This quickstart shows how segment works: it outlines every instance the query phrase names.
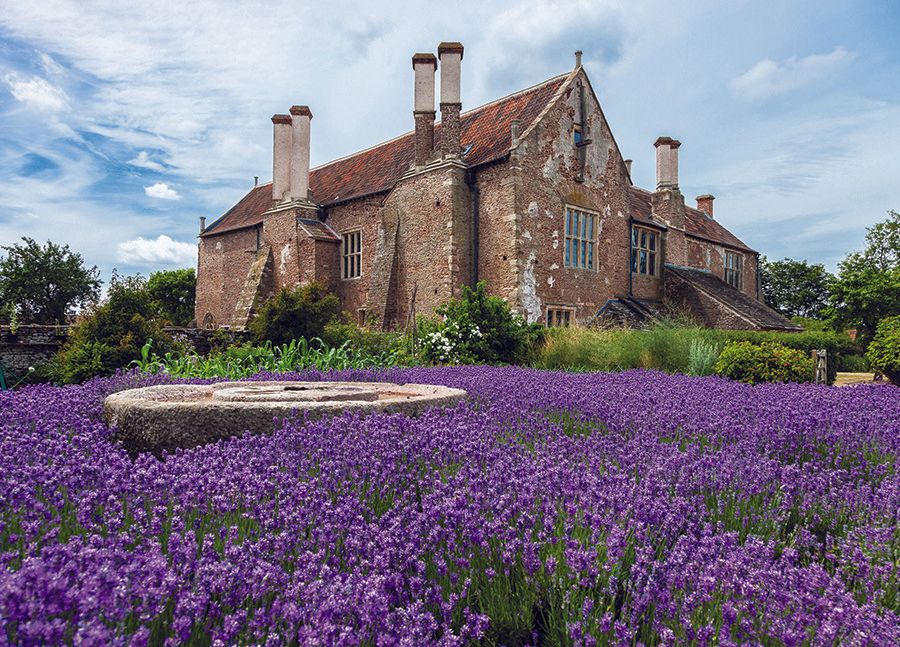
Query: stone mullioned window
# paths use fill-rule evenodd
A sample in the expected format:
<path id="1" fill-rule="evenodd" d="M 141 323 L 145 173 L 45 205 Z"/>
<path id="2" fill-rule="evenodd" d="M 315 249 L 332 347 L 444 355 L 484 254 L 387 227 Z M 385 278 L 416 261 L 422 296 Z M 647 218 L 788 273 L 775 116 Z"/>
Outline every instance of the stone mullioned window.
<path id="1" fill-rule="evenodd" d="M 631 243 L 631 269 L 633 273 L 651 276 L 656 276 L 658 272 L 658 266 L 657 262 L 659 246 L 659 234 L 652 230 L 640 227 L 633 227 Z"/>
<path id="2" fill-rule="evenodd" d="M 361 275 L 361 230 L 356 230 L 342 234 L 342 279 L 348 279 L 359 278 Z"/>
<path id="3" fill-rule="evenodd" d="M 567 206 L 565 210 L 565 240 L 564 261 L 565 267 L 593 270 L 597 268 L 596 251 L 596 245 L 598 232 L 597 223 L 598 215 L 585 210 Z"/>
<path id="4" fill-rule="evenodd" d="M 725 281 L 734 287 L 739 290 L 743 287 L 742 273 L 743 257 L 740 253 L 726 252 L 725 257 Z"/>

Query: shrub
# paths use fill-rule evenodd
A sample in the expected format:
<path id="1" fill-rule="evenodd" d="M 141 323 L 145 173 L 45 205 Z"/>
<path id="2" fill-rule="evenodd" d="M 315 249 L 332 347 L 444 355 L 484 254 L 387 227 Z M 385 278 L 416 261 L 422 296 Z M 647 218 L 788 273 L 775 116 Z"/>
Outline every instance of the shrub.
<path id="1" fill-rule="evenodd" d="M 884 374 L 894 384 L 900 386 L 900 315 L 882 319 L 878 324 L 875 335 L 867 350 L 866 356 L 872 368 Z"/>
<path id="2" fill-rule="evenodd" d="M 766 331 L 742 331 L 704 330 L 704 338 L 715 340 L 723 344 L 728 341 L 748 341 L 755 343 L 774 342 L 801 351 L 808 357 L 813 350 L 825 349 L 828 353 L 828 368 L 827 377 L 829 385 L 834 382 L 838 368 L 842 363 L 844 356 L 860 353 L 859 348 L 845 333 L 821 331 L 788 332 Z"/>
<path id="3" fill-rule="evenodd" d="M 347 342 L 354 349 L 372 355 L 397 351 L 406 351 L 406 345 L 404 337 L 401 333 L 371 330 L 352 323 L 333 321 L 325 326 L 321 339 L 330 347 L 339 347 Z"/>
<path id="4" fill-rule="evenodd" d="M 107 300 L 79 319 L 69 332 L 69 338 L 59 355 L 56 364 L 56 380 L 65 383 L 77 383 L 99 375 L 110 375 L 118 369 L 126 367 L 141 356 L 141 349 L 148 339 L 155 339 L 157 347 L 164 351 L 175 349 L 175 343 L 162 329 L 162 324 L 152 298 L 146 288 L 146 283 L 141 276 L 121 277 L 114 274 L 110 286 Z"/>
<path id="5" fill-rule="evenodd" d="M 837 368 L 840 371 L 845 372 L 858 373 L 869 372 L 871 369 L 869 362 L 864 355 L 853 354 L 849 355 L 841 356 L 840 363 Z"/>
<path id="6" fill-rule="evenodd" d="M 487 294 L 485 284 L 482 280 L 473 288 L 464 285 L 462 299 L 454 299 L 434 310 L 442 319 L 437 322 L 424 320 L 420 328 L 422 339 L 422 352 L 428 362 L 459 364 L 465 363 L 512 364 L 527 362 L 540 340 L 544 329 L 538 324 L 528 325 L 523 318 L 512 310 L 504 299 Z"/>
<path id="7" fill-rule="evenodd" d="M 710 342 L 695 338 L 691 340 L 690 351 L 686 373 L 693 376 L 704 376 L 713 374 L 715 371 L 715 365 L 720 352 L 720 348 Z"/>
<path id="8" fill-rule="evenodd" d="M 275 345 L 286 344 L 295 339 L 306 339 L 321 338 L 328 324 L 339 320 L 341 313 L 341 306 L 339 298 L 328 291 L 324 285 L 318 282 L 313 282 L 294 290 L 282 289 L 262 307 L 257 315 L 251 322 L 249 328 L 255 342 L 259 344 L 269 341 Z"/>
<path id="9" fill-rule="evenodd" d="M 738 381 L 750 384 L 769 382 L 807 382 L 813 379 L 814 366 L 812 358 L 802 352 L 774 342 L 765 342 L 759 344 L 744 341 L 727 343 L 714 366 L 716 374 Z"/>

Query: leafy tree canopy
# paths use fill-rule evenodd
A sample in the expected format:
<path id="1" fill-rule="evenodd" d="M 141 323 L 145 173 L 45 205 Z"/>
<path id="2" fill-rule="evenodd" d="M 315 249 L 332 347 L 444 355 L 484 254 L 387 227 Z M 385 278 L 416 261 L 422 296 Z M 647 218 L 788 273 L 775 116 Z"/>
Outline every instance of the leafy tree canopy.
<path id="1" fill-rule="evenodd" d="M 166 271 L 151 272 L 146 284 L 147 291 L 163 318 L 177 326 L 186 326 L 194 319 L 194 308 L 196 289 L 196 280 L 194 268 Z"/>
<path id="2" fill-rule="evenodd" d="M 777 261 L 769 261 L 764 256 L 760 260 L 760 274 L 761 286 L 768 305 L 788 317 L 800 317 L 814 319 L 822 317 L 829 300 L 831 284 L 835 278 L 820 264 L 811 264 L 804 260 L 794 260 L 787 258 Z"/>
<path id="3" fill-rule="evenodd" d="M 866 247 L 863 251 L 850 254 L 839 266 L 838 278 L 833 285 L 829 311 L 837 326 L 858 326 L 863 342 L 873 337 L 879 321 L 886 317 L 900 313 L 900 213 L 891 210 L 886 221 L 877 224 L 867 230 Z"/>
<path id="4" fill-rule="evenodd" d="M 95 266 L 86 269 L 82 256 L 70 250 L 68 245 L 61 246 L 48 241 L 44 247 L 29 237 L 23 237 L 22 242 L 1 248 L 7 253 L 0 261 L 0 301 L 12 305 L 23 322 L 44 324 L 63 323 L 67 314 L 98 299 L 100 290 L 99 269 Z"/>

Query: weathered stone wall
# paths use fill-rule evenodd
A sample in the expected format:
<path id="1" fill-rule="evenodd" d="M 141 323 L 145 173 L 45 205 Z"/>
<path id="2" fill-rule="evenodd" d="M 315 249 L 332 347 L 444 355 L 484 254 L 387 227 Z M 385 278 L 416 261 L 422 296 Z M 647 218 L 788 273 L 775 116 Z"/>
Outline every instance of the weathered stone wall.
<path id="1" fill-rule="evenodd" d="M 548 306 L 574 307 L 576 321 L 587 323 L 608 299 L 627 294 L 630 253 L 626 169 L 601 109 L 581 72 L 561 98 L 534 129 L 526 133 L 512 157 L 515 167 L 515 240 L 518 247 L 516 301 L 530 322 L 543 320 Z M 597 213 L 599 234 L 595 257 L 595 270 L 565 267 L 565 210 L 567 205 Z M 587 128 L 583 136 L 591 141 L 581 154 L 575 144 L 574 134 L 579 112 L 578 81 L 583 83 Z"/>
<path id="2" fill-rule="evenodd" d="M 479 169 L 474 173 L 479 195 L 478 221 L 478 279 L 486 282 L 489 292 L 502 297 L 514 303 L 517 297 L 515 187 L 515 172 L 509 164 L 497 164 Z"/>
<path id="3" fill-rule="evenodd" d="M 7 326 L 0 326 L 0 361 L 13 373 L 20 376 L 25 374 L 29 367 L 35 367 L 51 359 L 58 351 L 67 339 L 68 326 L 22 325 L 15 328 L 14 332 Z"/>
<path id="4" fill-rule="evenodd" d="M 415 309 L 418 315 L 430 315 L 434 308 L 459 294 L 461 286 L 471 281 L 471 223 L 468 188 L 465 182 L 465 169 L 458 164 L 450 163 L 430 167 L 400 181 L 385 200 L 385 210 L 399 212 L 399 229 L 396 248 L 396 288 L 390 291 L 387 299 L 395 301 L 388 308 L 394 311 L 393 320 L 386 322 L 389 327 L 404 324 L 407 314 L 409 299 L 415 285 L 416 291 Z"/>
<path id="5" fill-rule="evenodd" d="M 327 260 L 323 254 L 320 263 L 320 271 L 330 273 L 333 277 L 334 290 L 341 299 L 344 309 L 356 317 L 359 310 L 368 308 L 368 294 L 376 265 L 377 241 L 379 234 L 383 195 L 357 200 L 328 209 L 325 219 L 328 225 L 339 235 L 360 229 L 362 254 L 361 263 L 361 277 L 353 279 L 342 279 L 341 270 L 342 256 L 341 245 L 334 245 L 335 249 L 332 257 Z"/>
<path id="6" fill-rule="evenodd" d="M 724 280 L 725 276 L 724 270 L 725 256 L 726 251 L 734 251 L 743 255 L 743 278 L 742 291 L 753 298 L 758 298 L 757 289 L 757 271 L 758 259 L 756 254 L 739 250 L 735 250 L 701 239 L 687 236 L 687 262 L 683 265 L 700 269 L 706 269 Z"/>
<path id="7" fill-rule="evenodd" d="M 202 328 L 207 314 L 211 315 L 215 326 L 230 325 L 239 298 L 257 251 L 257 235 L 256 228 L 248 228 L 200 238 L 199 243 L 199 257 L 195 311 L 197 326 Z M 277 251 L 273 247 L 273 255 Z"/>

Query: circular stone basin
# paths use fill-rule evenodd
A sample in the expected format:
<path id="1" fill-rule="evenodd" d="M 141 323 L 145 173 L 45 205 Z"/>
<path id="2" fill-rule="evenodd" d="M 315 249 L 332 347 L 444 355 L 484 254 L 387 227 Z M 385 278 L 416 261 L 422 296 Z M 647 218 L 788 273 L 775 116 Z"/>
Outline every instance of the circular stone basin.
<path id="1" fill-rule="evenodd" d="M 223 382 L 209 385 L 162 385 L 127 390 L 108 396 L 104 403 L 104 417 L 113 430 L 114 439 L 122 442 L 129 451 L 161 453 L 179 448 L 195 447 L 245 433 L 267 433 L 277 428 L 276 420 L 301 415 L 314 419 L 350 411 L 365 413 L 383 412 L 416 415 L 431 407 L 455 405 L 465 397 L 466 391 L 436 385 L 365 382 Z"/>

